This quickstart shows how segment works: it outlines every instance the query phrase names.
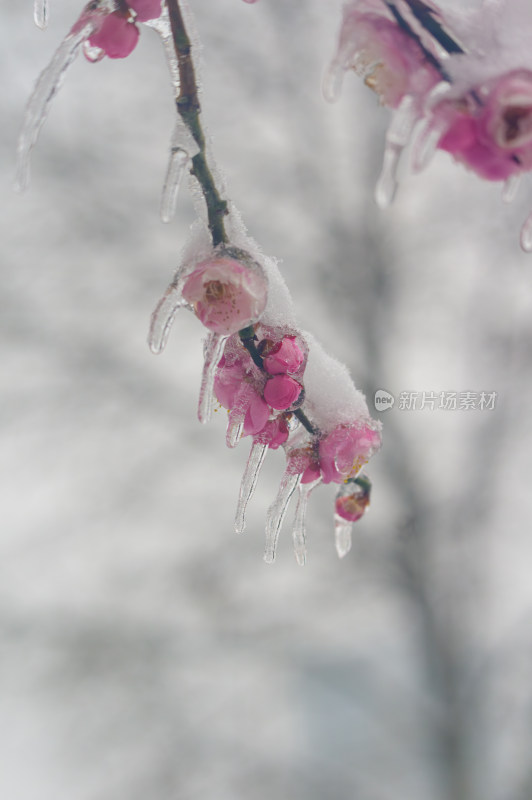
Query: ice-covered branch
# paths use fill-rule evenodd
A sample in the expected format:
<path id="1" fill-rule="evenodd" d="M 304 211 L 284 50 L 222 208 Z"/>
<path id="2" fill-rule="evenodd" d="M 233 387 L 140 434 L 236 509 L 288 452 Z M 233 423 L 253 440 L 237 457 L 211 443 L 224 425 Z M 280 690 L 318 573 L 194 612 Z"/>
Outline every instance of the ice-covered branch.
<path id="1" fill-rule="evenodd" d="M 228 410 L 227 445 L 234 448 L 244 436 L 251 439 L 251 453 L 241 485 L 235 525 L 238 532 L 245 528 L 245 513 L 267 451 L 283 447 L 286 455 L 286 468 L 277 499 L 271 504 L 266 525 L 266 561 L 273 562 L 280 528 L 293 492 L 300 487 L 292 534 L 297 563 L 304 564 L 306 556 L 305 516 L 309 495 L 317 484 L 355 482 L 362 467 L 380 446 L 380 425 L 371 419 L 364 397 L 355 387 L 346 369 L 327 354 L 311 336 L 298 328 L 289 293 L 275 260 L 265 257 L 247 233 L 233 204 L 224 196 L 202 124 L 198 82 L 187 0 L 95 0 L 87 5 L 38 82 L 29 103 L 19 147 L 19 183 L 26 184 L 29 155 L 66 70 L 81 47 L 89 61 L 127 57 L 139 39 L 139 23 L 145 23 L 159 34 L 168 60 L 177 113 L 161 207 L 163 221 L 173 216 L 178 188 L 187 170 L 200 190 L 199 218 L 182 253 L 178 269 L 152 315 L 148 345 L 154 353 L 162 352 L 179 308 L 191 310 L 207 331 L 198 408 L 200 422 L 209 421 L 215 400 Z M 342 518 L 349 526 L 363 514 L 369 500 L 369 490 L 363 503 L 358 502 L 359 487 L 349 487 L 347 506 L 337 503 L 335 520 Z M 389 139 L 395 157 L 408 138 L 411 112 L 392 129 Z M 346 532 L 342 533 L 342 547 L 336 546 L 341 556 L 347 551 Z"/>
<path id="2" fill-rule="evenodd" d="M 213 248 L 228 241 L 223 218 L 227 212 L 227 202 L 221 198 L 212 173 L 207 161 L 205 137 L 200 118 L 201 109 L 198 94 L 191 42 L 184 22 L 179 0 L 166 0 L 179 74 L 179 93 L 176 99 L 177 111 L 200 150 L 192 159 L 192 172 L 199 184 L 207 207 L 208 225 L 212 236 Z"/>

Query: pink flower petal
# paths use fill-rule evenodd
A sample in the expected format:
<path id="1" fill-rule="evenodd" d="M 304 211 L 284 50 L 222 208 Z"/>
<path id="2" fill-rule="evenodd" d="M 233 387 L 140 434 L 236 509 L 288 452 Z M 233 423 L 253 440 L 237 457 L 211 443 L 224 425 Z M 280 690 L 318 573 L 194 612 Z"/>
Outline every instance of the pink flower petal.
<path id="1" fill-rule="evenodd" d="M 136 46 L 139 36 L 138 28 L 134 24 L 130 23 L 126 17 L 118 13 L 111 13 L 103 20 L 99 29 L 89 37 L 88 42 L 91 47 L 101 48 L 109 58 L 124 58 L 128 56 Z"/>

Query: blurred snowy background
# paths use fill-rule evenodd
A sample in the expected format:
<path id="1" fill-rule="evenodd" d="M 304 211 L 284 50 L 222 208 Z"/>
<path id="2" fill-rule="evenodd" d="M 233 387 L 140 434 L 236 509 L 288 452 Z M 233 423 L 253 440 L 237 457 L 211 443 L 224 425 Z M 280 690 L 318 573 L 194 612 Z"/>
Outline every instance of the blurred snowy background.
<path id="1" fill-rule="evenodd" d="M 510 207 L 501 204 L 499 187 L 484 184 L 440 154 L 425 175 L 405 179 L 393 209 L 380 213 L 372 201 L 388 115 L 356 77 L 348 78 L 339 105 L 327 106 L 319 94 L 323 68 L 333 51 L 340 0 L 264 0 L 251 7 L 237 0 L 190 0 L 204 48 L 203 111 L 232 197 L 264 252 L 279 258 L 304 326 L 348 366 L 371 406 L 376 388 L 395 394 L 396 406 L 383 414 L 385 445 L 370 467 L 374 488 L 372 511 L 357 527 L 353 551 L 337 561 L 332 532 L 332 491 L 317 491 L 310 502 L 308 566 L 296 566 L 286 525 L 274 567 L 262 563 L 264 515 L 284 466 L 281 453 L 269 455 L 243 536 L 233 534 L 233 514 L 248 443 L 231 452 L 225 448 L 223 412 L 205 429 L 195 419 L 201 364 L 201 325 L 189 314 L 178 317 L 166 353 L 155 358 L 145 345 L 149 316 L 172 273 L 194 215 L 187 192 L 182 192 L 175 221 L 163 227 L 157 213 L 174 110 L 162 51 L 155 35 L 144 28 L 138 48 L 127 60 L 91 65 L 79 58 L 57 98 L 33 159 L 33 185 L 23 197 L 12 193 L 16 140 L 26 101 L 38 74 L 80 11 L 75 3 L 53 0 L 48 32 L 33 27 L 31 1 L 3 0 L 0 31 L 3 90 L 0 246 L 2 265 L 0 624 L 0 797 L 12 800 L 304 800 L 530 800 L 532 793 L 532 558 L 530 473 L 532 430 L 532 259 L 518 250 L 518 229 L 532 202 L 530 183 Z M 495 410 L 401 410 L 401 392 L 497 392 Z"/>

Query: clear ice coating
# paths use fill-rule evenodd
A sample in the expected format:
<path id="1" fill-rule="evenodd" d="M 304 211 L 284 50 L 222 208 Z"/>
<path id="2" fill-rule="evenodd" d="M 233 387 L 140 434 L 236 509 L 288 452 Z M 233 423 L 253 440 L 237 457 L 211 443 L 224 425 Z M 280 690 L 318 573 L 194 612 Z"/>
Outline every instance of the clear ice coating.
<path id="1" fill-rule="evenodd" d="M 266 533 L 266 541 L 264 559 L 267 563 L 273 563 L 275 560 L 276 549 L 281 525 L 285 515 L 290 498 L 300 482 L 301 474 L 295 474 L 285 471 L 276 497 L 267 512 Z"/>
<path id="2" fill-rule="evenodd" d="M 325 100 L 330 103 L 337 102 L 341 94 L 344 75 L 344 69 L 338 59 L 334 59 L 330 64 L 324 74 L 322 82 L 322 93 Z"/>
<path id="3" fill-rule="evenodd" d="M 386 141 L 384 153 L 382 170 L 375 189 L 375 199 L 379 207 L 383 209 L 387 208 L 393 200 L 398 184 L 397 174 L 400 157 L 412 134 L 417 116 L 415 100 L 412 96 L 406 95 L 401 102 L 397 110 L 394 114 L 386 135 Z"/>
<path id="4" fill-rule="evenodd" d="M 172 145 L 170 151 L 167 169 L 162 193 L 160 214 L 163 222 L 166 223 L 170 222 L 175 213 L 179 190 L 189 159 L 188 153 L 182 148 L 178 146 Z"/>
<path id="5" fill-rule="evenodd" d="M 206 423 L 211 419 L 214 401 L 214 381 L 218 364 L 222 356 L 227 336 L 214 333 L 210 333 L 205 340 L 204 351 L 204 364 L 198 404 L 198 418 L 201 423 Z"/>
<path id="6" fill-rule="evenodd" d="M 242 533 L 245 528 L 245 517 L 247 506 L 255 490 L 261 468 L 265 458 L 269 445 L 254 441 L 252 445 L 246 466 L 243 474 L 239 492 L 239 496 L 235 518 L 235 529 L 237 533 Z"/>
<path id="7" fill-rule="evenodd" d="M 155 30 L 161 38 L 163 45 L 170 73 L 171 81 L 175 96 L 177 97 L 179 93 L 180 82 L 179 75 L 179 67 L 178 62 L 173 44 L 170 21 L 166 4 L 164 2 L 162 14 L 159 18 L 147 21 L 145 24 Z"/>
<path id="8" fill-rule="evenodd" d="M 321 481 L 321 477 L 314 481 L 309 483 L 299 483 L 298 499 L 292 535 L 293 539 L 294 553 L 298 564 L 303 567 L 306 562 L 306 514 L 309 496 L 312 491 Z"/>
<path id="9" fill-rule="evenodd" d="M 48 23 L 49 13 L 49 5 L 48 0 L 34 0 L 34 21 L 37 26 L 38 27 L 43 30 L 47 27 Z"/>
<path id="10" fill-rule="evenodd" d="M 520 242 L 522 249 L 526 252 L 532 252 L 532 211 L 525 221 L 521 229 Z"/>
<path id="11" fill-rule="evenodd" d="M 178 309 L 182 307 L 187 307 L 187 304 L 182 295 L 182 285 L 185 279 L 180 273 L 170 285 L 156 307 L 151 317 L 148 339 L 148 343 L 151 351 L 155 354 L 161 353 L 165 346 Z"/>
<path id="12" fill-rule="evenodd" d="M 26 109 L 22 130 L 19 138 L 17 152 L 17 170 L 15 187 L 20 191 L 24 191 L 29 184 L 30 172 L 30 158 L 31 152 L 36 143 L 41 129 L 48 115 L 51 103 L 61 86 L 67 70 L 74 60 L 82 43 L 90 36 L 94 29 L 94 22 L 89 22 L 76 33 L 69 33 L 62 42 L 49 64 L 41 74 L 37 82 Z"/>
<path id="13" fill-rule="evenodd" d="M 505 182 L 503 187 L 502 196 L 503 202 L 507 203 L 511 203 L 515 198 L 519 189 L 521 182 L 522 175 L 516 174 L 509 177 Z"/>
<path id="14" fill-rule="evenodd" d="M 342 558 L 350 551 L 352 544 L 352 532 L 353 522 L 344 519 L 337 515 L 335 517 L 335 545 L 338 556 Z"/>

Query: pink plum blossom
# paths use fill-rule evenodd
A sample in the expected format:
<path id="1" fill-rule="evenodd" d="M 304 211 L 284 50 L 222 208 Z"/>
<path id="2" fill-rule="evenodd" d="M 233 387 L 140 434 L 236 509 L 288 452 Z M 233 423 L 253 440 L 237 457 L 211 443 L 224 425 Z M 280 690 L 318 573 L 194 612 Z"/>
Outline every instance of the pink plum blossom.
<path id="1" fill-rule="evenodd" d="M 379 432 L 368 424 L 363 425 L 340 425 L 319 442 L 319 461 L 322 479 L 324 483 L 334 482 L 339 483 L 357 473 L 364 464 L 380 445 L 381 439 Z"/>
<path id="2" fill-rule="evenodd" d="M 263 360 L 263 366 L 266 372 L 272 375 L 287 373 L 296 373 L 304 362 L 305 357 L 304 353 L 297 343 L 295 336 L 285 336 L 271 348 Z"/>
<path id="3" fill-rule="evenodd" d="M 243 435 L 255 435 L 263 430 L 270 417 L 270 409 L 259 392 L 252 378 L 247 371 L 243 362 L 235 362 L 229 366 L 222 357 L 214 381 L 214 392 L 221 405 L 230 410 L 230 414 L 242 417 L 244 422 Z"/>
<path id="4" fill-rule="evenodd" d="M 439 141 L 438 147 L 450 153 L 456 159 L 485 179 L 498 181 L 532 168 L 532 73 L 522 70 L 502 76 L 489 88 L 474 93 L 483 103 L 457 102 L 453 108 L 448 102 L 434 113 L 450 116 L 449 128 Z"/>
<path id="5" fill-rule="evenodd" d="M 223 335 L 230 335 L 256 322 L 264 310 L 267 298 L 267 281 L 258 269 L 253 269 L 228 255 L 214 255 L 196 265 L 183 287 L 183 298 L 192 305 L 197 316 L 204 325 L 214 332 Z"/>
<path id="6" fill-rule="evenodd" d="M 338 52 L 335 62 L 342 70 L 353 69 L 364 79 L 367 86 L 378 94 L 383 104 L 396 109 L 405 95 L 410 94 L 423 96 L 441 79 L 435 67 L 429 63 L 420 45 L 404 31 L 399 28 L 395 20 L 391 17 L 382 0 L 351 0 L 344 9 L 344 15 L 339 37 Z"/>
<path id="7" fill-rule="evenodd" d="M 289 375 L 283 374 L 273 376 L 267 380 L 264 389 L 264 399 L 273 409 L 280 410 L 285 410 L 293 406 L 300 396 L 302 389 L 301 384 Z"/>

